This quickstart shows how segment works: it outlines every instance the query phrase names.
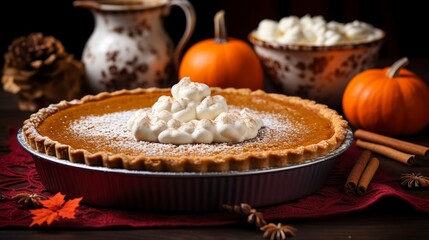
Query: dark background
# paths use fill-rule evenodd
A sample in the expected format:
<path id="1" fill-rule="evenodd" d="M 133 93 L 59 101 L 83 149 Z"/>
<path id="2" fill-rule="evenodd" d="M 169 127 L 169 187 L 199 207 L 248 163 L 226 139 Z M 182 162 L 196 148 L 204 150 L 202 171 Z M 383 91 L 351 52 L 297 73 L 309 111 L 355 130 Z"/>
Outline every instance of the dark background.
<path id="1" fill-rule="evenodd" d="M 301 17 L 306 14 L 315 15 L 321 15 L 327 20 L 333 20 L 344 23 L 356 20 L 367 22 L 386 31 L 387 38 L 381 52 L 380 57 L 395 59 L 406 55 L 409 59 L 425 57 L 429 55 L 429 44 L 427 38 L 422 36 L 429 30 L 428 10 L 424 6 L 425 1 L 417 0 L 317 0 L 197 0 L 190 0 L 195 9 L 197 16 L 197 22 L 195 31 L 185 49 L 200 40 L 213 37 L 213 16 L 218 10 L 223 9 L 227 12 L 225 16 L 229 35 L 247 41 L 247 34 L 256 27 L 262 19 L 267 18 L 278 20 L 282 17 L 292 15 Z M 46 35 L 52 35 L 61 41 L 68 52 L 80 59 L 82 50 L 94 27 L 92 14 L 88 10 L 74 7 L 71 0 L 63 0 L 51 1 L 47 0 L 31 1 L 9 1 L 2 1 L 0 8 L 0 24 L 1 28 L 0 43 L 0 53 L 5 53 L 9 44 L 17 37 L 25 36 L 32 32 L 41 32 Z M 180 37 L 184 28 L 185 17 L 179 8 L 173 8 L 169 17 L 164 20 L 165 28 L 176 42 Z M 3 66 L 3 57 L 0 62 Z"/>

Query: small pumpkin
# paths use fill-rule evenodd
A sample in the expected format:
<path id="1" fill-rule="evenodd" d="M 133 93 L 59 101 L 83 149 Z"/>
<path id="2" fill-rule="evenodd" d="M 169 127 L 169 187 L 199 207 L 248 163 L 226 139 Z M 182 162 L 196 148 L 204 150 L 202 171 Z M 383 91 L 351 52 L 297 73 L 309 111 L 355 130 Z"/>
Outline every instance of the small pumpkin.
<path id="1" fill-rule="evenodd" d="M 255 90 L 262 88 L 264 79 L 262 66 L 258 57 L 249 44 L 244 41 L 234 38 L 228 38 L 227 36 L 224 18 L 224 11 L 220 10 L 214 17 L 215 27 L 215 39 L 207 39 L 199 42 L 190 47 L 185 53 L 179 66 L 179 79 L 186 77 L 190 77 L 192 81 L 204 83 L 213 87 L 220 87 L 225 88 L 229 87 L 240 88 L 248 88 Z"/>
<path id="2" fill-rule="evenodd" d="M 429 86 L 418 76 L 414 73 L 402 67 L 409 63 L 408 58 L 402 58 L 394 63 L 391 67 L 387 67 L 382 69 L 371 69 L 365 70 L 353 77 L 346 87 L 342 98 L 343 111 L 346 118 L 354 127 L 364 129 L 382 134 L 393 136 L 400 136 L 413 135 L 424 129 L 429 123 Z"/>

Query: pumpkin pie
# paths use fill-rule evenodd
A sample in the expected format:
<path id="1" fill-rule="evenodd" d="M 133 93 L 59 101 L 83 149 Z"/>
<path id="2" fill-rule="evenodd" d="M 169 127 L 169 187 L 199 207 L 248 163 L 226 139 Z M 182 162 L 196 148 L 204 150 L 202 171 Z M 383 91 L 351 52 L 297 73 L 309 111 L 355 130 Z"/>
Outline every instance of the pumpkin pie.
<path id="1" fill-rule="evenodd" d="M 28 145 L 39 152 L 78 164 L 147 171 L 178 172 L 219 172 L 274 168 L 311 161 L 334 150 L 342 144 L 347 134 L 348 124 L 337 112 L 324 105 L 302 98 L 266 92 L 259 90 L 210 88 L 212 95 L 220 95 L 225 98 L 230 109 L 248 109 L 253 114 L 259 116 L 263 123 L 256 136 L 241 142 L 224 142 L 177 144 L 142 141 L 136 140 L 127 127 L 127 122 L 137 110 L 150 108 L 162 96 L 171 96 L 171 88 L 140 88 L 132 90 L 121 90 L 110 93 L 104 92 L 97 95 L 89 95 L 77 100 L 60 102 L 41 109 L 24 121 L 22 132 Z"/>

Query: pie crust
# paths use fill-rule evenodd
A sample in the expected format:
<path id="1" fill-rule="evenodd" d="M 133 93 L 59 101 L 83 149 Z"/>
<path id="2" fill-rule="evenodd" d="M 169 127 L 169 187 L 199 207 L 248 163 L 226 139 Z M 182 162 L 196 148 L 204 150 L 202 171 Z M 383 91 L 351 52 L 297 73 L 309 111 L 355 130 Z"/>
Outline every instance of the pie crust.
<path id="1" fill-rule="evenodd" d="M 211 88 L 212 95 L 221 95 L 225 97 L 231 110 L 246 107 L 260 115 L 265 125 L 259 132 L 257 137 L 240 143 L 188 144 L 180 145 L 152 143 L 135 140 L 126 127 L 127 118 L 132 112 L 142 108 L 149 108 L 161 95 L 170 95 L 170 89 L 152 88 L 140 89 L 122 90 L 110 93 L 105 92 L 95 95 L 88 95 L 78 100 L 60 102 L 41 109 L 25 120 L 22 129 L 25 140 L 31 148 L 51 156 L 77 163 L 82 163 L 92 166 L 102 166 L 110 168 L 121 168 L 133 170 L 172 172 L 218 172 L 273 168 L 306 162 L 331 152 L 342 144 L 347 134 L 348 124 L 336 111 L 314 101 L 286 95 L 265 92 L 260 90 Z"/>

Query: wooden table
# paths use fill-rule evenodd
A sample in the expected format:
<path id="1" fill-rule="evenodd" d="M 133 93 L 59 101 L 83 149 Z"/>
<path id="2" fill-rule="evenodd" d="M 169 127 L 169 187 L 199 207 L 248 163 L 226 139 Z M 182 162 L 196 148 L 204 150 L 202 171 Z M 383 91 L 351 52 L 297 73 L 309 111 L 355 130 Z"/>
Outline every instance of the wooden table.
<path id="1" fill-rule="evenodd" d="M 375 204 L 363 211 L 330 217 L 302 220 L 284 220 L 284 223 L 292 225 L 298 229 L 297 235 L 291 239 L 415 239 L 429 239 L 429 215 L 417 211 L 401 200 L 395 198 L 387 197 L 382 199 Z M 242 224 L 225 227 L 183 228 L 131 229 L 87 230 L 58 230 L 50 231 L 44 230 L 0 229 L 0 239 L 133 239 L 262 239 L 262 233 L 251 225 L 244 222 Z M 22 123 L 31 113 L 17 110 L 16 96 L 0 90 L 0 154 L 9 151 L 5 145 L 7 138 L 7 127 L 12 126 L 20 127 Z M 380 156 L 380 168 L 390 174 L 398 174 L 406 172 L 420 172 L 424 175 L 429 177 L 429 158 L 418 159 L 418 163 L 410 167 Z M 429 81 L 429 58 L 413 60 L 409 68 L 419 74 L 425 81 Z M 429 128 L 416 136 L 405 138 L 405 140 L 429 146 Z M 410 193 L 422 197 L 429 198 L 429 189 L 425 190 L 413 191 Z M 379 66 L 385 66 L 393 62 L 381 61 Z"/>

